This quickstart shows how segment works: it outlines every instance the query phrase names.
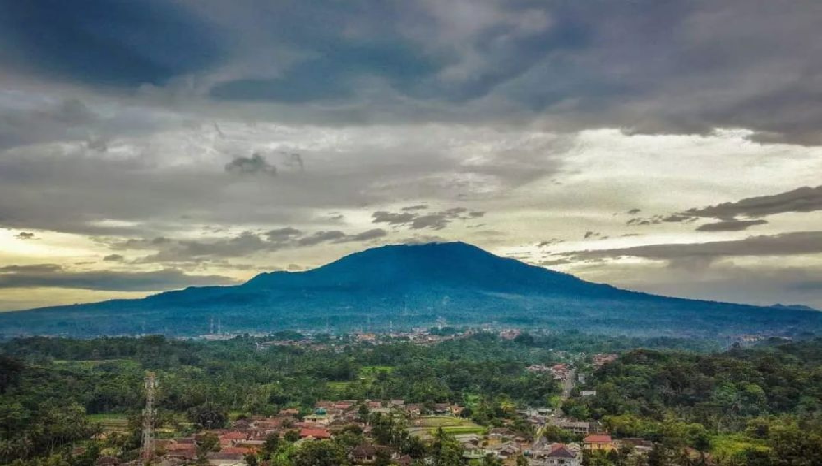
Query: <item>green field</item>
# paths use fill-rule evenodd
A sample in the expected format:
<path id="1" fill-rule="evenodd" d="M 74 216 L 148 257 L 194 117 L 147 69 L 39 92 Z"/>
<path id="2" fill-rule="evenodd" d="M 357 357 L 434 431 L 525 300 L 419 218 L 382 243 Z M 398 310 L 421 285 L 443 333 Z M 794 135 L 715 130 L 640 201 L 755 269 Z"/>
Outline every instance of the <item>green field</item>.
<path id="1" fill-rule="evenodd" d="M 363 366 L 360 370 L 360 377 L 366 377 L 373 376 L 380 372 L 389 373 L 393 371 L 395 367 L 389 366 Z"/>
<path id="2" fill-rule="evenodd" d="M 112 432 L 116 431 L 119 432 L 126 431 L 128 426 L 128 416 L 124 414 L 92 414 L 87 416 L 88 420 L 92 423 L 100 424 L 104 432 Z"/>
<path id="3" fill-rule="evenodd" d="M 480 434 L 485 432 L 486 428 L 475 423 L 468 419 L 449 416 L 424 416 L 414 421 L 410 432 L 417 435 L 424 434 L 430 435 L 434 433 L 438 428 L 442 428 L 446 432 L 453 434 L 466 434 L 475 433 Z"/>
<path id="4" fill-rule="evenodd" d="M 331 382 L 327 382 L 327 386 L 332 390 L 338 393 L 342 392 L 355 383 L 351 381 L 333 381 Z"/>

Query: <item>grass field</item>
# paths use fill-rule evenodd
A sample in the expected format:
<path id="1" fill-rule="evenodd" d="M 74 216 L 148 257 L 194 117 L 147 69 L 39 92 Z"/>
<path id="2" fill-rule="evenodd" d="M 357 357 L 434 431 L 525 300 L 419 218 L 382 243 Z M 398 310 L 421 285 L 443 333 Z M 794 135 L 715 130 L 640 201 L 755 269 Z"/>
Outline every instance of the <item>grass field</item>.
<path id="1" fill-rule="evenodd" d="M 391 366 L 363 366 L 360 370 L 360 377 L 366 377 L 373 376 L 380 372 L 391 373 L 395 368 Z"/>
<path id="2" fill-rule="evenodd" d="M 350 386 L 355 382 L 349 381 L 333 381 L 331 382 L 327 382 L 328 387 L 333 390 L 338 391 L 342 391 Z"/>
<path id="3" fill-rule="evenodd" d="M 448 416 L 425 416 L 418 419 L 413 422 L 413 427 L 409 429 L 410 433 L 420 436 L 427 436 L 433 434 L 438 428 L 442 428 L 446 432 L 457 435 L 457 434 L 484 433 L 486 428 L 467 419 Z"/>
<path id="4" fill-rule="evenodd" d="M 96 423 L 100 424 L 104 432 L 121 432 L 127 430 L 128 418 L 126 414 L 93 414 L 86 416 L 91 423 Z"/>
<path id="5" fill-rule="evenodd" d="M 68 365 L 79 366 L 92 367 L 107 363 L 110 363 L 124 361 L 121 359 L 109 359 L 107 360 L 54 360 L 53 363 L 57 365 Z"/>

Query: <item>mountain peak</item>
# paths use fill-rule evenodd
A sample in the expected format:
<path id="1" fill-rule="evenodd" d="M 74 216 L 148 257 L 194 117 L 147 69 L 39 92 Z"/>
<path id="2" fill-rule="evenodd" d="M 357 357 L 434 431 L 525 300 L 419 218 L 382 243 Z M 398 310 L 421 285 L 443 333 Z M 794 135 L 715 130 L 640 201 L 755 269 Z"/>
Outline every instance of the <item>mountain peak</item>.
<path id="1" fill-rule="evenodd" d="M 191 335 L 205 332 L 210 317 L 217 316 L 237 329 L 260 331 L 282 328 L 316 328 L 331 322 L 344 331 L 366 324 L 415 326 L 428 325 L 440 317 L 459 324 L 498 322 L 508 325 L 522 325 L 556 329 L 578 329 L 596 333 L 610 333 L 709 336 L 765 332 L 785 334 L 822 328 L 822 313 L 796 309 L 791 306 L 760 307 L 662 297 L 587 282 L 573 276 L 501 257 L 462 241 L 381 246 L 348 255 L 329 264 L 302 272 L 266 272 L 239 286 L 193 288 L 159 294 L 144 299 L 111 301 L 0 315 L 0 336 L 24 333 L 69 334 L 80 335 L 155 332 Z"/>
<path id="2" fill-rule="evenodd" d="M 260 274 L 245 284 L 251 287 L 299 287 L 319 284 L 341 288 L 412 288 L 416 286 L 470 288 L 501 292 L 534 291 L 534 287 L 539 287 L 545 292 L 550 292 L 553 286 L 576 286 L 584 282 L 569 275 L 526 264 L 516 260 L 497 256 L 471 244 L 460 242 L 433 242 L 429 243 L 389 245 L 373 248 L 347 255 L 336 261 L 318 268 L 303 272 L 277 272 Z"/>

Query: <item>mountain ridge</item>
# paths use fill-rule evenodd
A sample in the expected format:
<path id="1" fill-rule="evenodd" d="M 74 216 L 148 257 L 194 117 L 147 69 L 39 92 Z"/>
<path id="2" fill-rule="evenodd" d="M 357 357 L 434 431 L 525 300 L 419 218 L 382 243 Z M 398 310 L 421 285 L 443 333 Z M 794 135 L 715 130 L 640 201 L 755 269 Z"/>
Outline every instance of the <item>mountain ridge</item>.
<path id="1" fill-rule="evenodd" d="M 299 272 L 264 272 L 239 285 L 194 287 L 160 293 L 138 300 L 120 300 L 44 308 L 0 314 L 0 336 L 30 333 L 89 336 L 102 334 L 157 333 L 192 335 L 205 333 L 211 317 L 226 320 L 232 331 L 268 331 L 287 328 L 315 328 L 332 323 L 342 332 L 363 327 L 366 322 L 377 327 L 428 325 L 441 316 L 460 326 L 496 322 L 500 325 L 583 330 L 604 333 L 697 336 L 712 336 L 764 332 L 783 336 L 822 329 L 822 314 L 789 307 L 777 308 L 659 296 L 586 281 L 572 275 L 497 256 L 475 246 L 460 242 L 378 246 L 354 253 L 317 268 Z"/>

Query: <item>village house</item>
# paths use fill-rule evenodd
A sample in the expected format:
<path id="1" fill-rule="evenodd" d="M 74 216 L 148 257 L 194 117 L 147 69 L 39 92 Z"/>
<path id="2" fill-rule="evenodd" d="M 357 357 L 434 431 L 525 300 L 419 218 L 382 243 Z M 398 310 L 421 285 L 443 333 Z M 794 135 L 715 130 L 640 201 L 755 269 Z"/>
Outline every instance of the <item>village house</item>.
<path id="1" fill-rule="evenodd" d="M 588 435 L 591 427 L 589 422 L 581 421 L 574 421 L 569 419 L 563 418 L 559 418 L 557 419 L 552 419 L 551 422 L 554 425 L 562 429 L 567 430 L 575 434 L 580 435 Z"/>
<path id="2" fill-rule="evenodd" d="M 527 367 L 526 370 L 530 372 L 541 373 L 550 371 L 550 368 L 544 365 L 540 364 L 534 364 Z"/>
<path id="3" fill-rule="evenodd" d="M 209 464 L 213 466 L 247 466 L 244 458 L 246 452 L 241 449 L 223 449 L 218 452 L 209 453 L 207 457 Z"/>
<path id="4" fill-rule="evenodd" d="M 364 443 L 354 447 L 350 455 L 353 462 L 358 465 L 368 465 L 373 464 L 376 462 L 379 455 L 381 453 L 390 458 L 397 455 L 393 455 L 391 449 L 388 447 L 370 444 L 371 443 Z"/>
<path id="5" fill-rule="evenodd" d="M 333 416 L 329 415 L 325 409 L 319 408 L 312 414 L 304 416 L 303 419 L 305 422 L 310 423 L 324 425 L 330 424 L 333 420 Z"/>
<path id="6" fill-rule="evenodd" d="M 305 427 L 300 429 L 299 434 L 301 439 L 318 440 L 331 439 L 331 434 L 327 429 L 321 428 L 313 428 Z"/>
<path id="7" fill-rule="evenodd" d="M 533 466 L 581 466 L 582 455 L 568 446 L 560 443 L 550 444 L 548 451 L 539 456 L 529 463 Z"/>
<path id="8" fill-rule="evenodd" d="M 486 447 L 485 452 L 487 454 L 491 454 L 496 457 L 504 460 L 505 459 L 511 458 L 519 454 L 521 450 L 518 444 L 512 441 L 508 441 L 497 445 Z"/>
<path id="9" fill-rule="evenodd" d="M 610 435 L 604 434 L 593 434 L 583 438 L 583 449 L 591 451 L 596 451 L 600 450 L 609 451 L 614 449 L 615 445 Z"/>
<path id="10" fill-rule="evenodd" d="M 601 367 L 606 364 L 610 363 L 616 360 L 618 356 L 617 354 L 595 354 L 593 357 L 593 365 L 597 368 Z"/>
<path id="11" fill-rule="evenodd" d="M 405 405 L 404 409 L 408 416 L 413 418 L 421 415 L 423 408 L 421 404 L 415 403 L 413 404 L 409 404 Z"/>
<path id="12" fill-rule="evenodd" d="M 227 447 L 234 446 L 238 441 L 247 439 L 251 436 L 245 432 L 234 431 L 230 431 L 219 435 L 219 444 L 223 447 Z"/>
<path id="13" fill-rule="evenodd" d="M 618 446 L 624 446 L 629 447 L 637 453 L 648 454 L 653 448 L 653 442 L 640 438 L 623 438 L 616 441 L 615 444 Z"/>
<path id="14" fill-rule="evenodd" d="M 116 457 L 112 456 L 101 456 L 95 461 L 95 466 L 117 466 L 121 463 Z"/>
<path id="15" fill-rule="evenodd" d="M 570 367 L 566 364 L 560 363 L 552 366 L 550 370 L 555 380 L 566 380 L 570 373 Z"/>
<path id="16" fill-rule="evenodd" d="M 171 442 L 165 446 L 165 457 L 171 460 L 189 461 L 195 459 L 196 455 L 196 445 L 193 443 L 183 443 Z"/>
<path id="17" fill-rule="evenodd" d="M 351 459 L 356 464 L 364 465 L 373 464 L 377 458 L 377 447 L 371 444 L 359 444 L 351 451 Z"/>

